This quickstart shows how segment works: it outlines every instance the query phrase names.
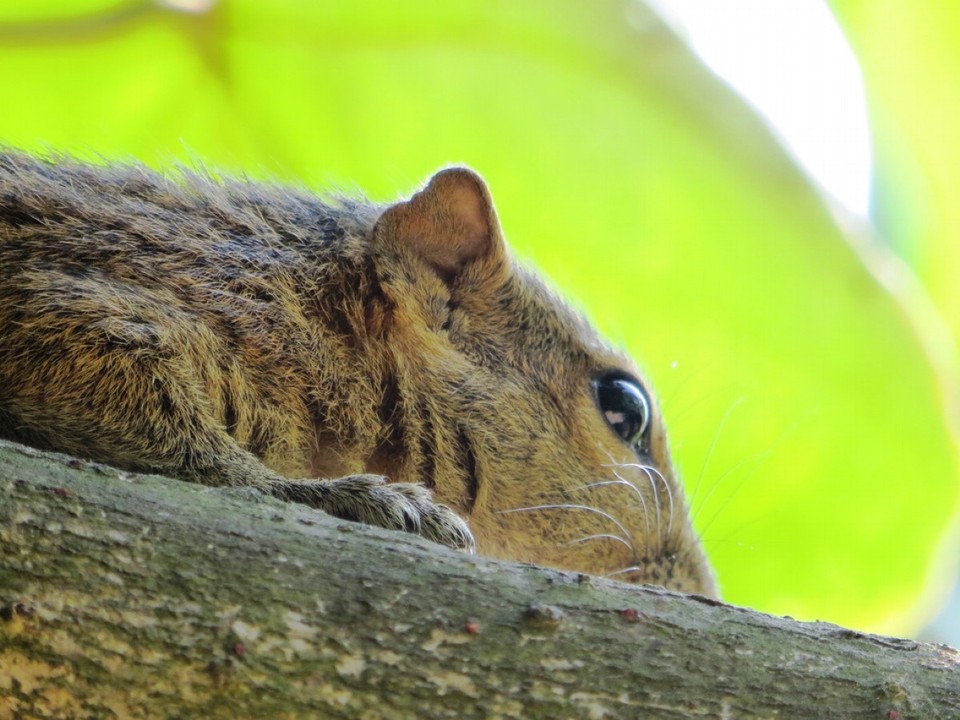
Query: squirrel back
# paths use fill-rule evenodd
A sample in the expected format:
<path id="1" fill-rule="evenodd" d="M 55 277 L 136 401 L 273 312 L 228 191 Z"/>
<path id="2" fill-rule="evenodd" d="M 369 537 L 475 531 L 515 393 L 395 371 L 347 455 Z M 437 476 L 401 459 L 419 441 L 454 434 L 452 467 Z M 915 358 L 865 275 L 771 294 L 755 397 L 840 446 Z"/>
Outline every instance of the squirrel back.
<path id="1" fill-rule="evenodd" d="M 7 150 L 0 158 L 0 436 L 132 469 L 158 472 L 209 485 L 249 485 L 353 519 L 416 531 L 454 546 L 469 546 L 471 532 L 480 553 L 714 595 L 714 584 L 672 468 L 661 417 L 635 366 L 508 252 L 487 186 L 469 169 L 443 169 L 415 196 L 387 207 L 347 198 L 329 202 L 291 188 L 186 174 L 173 180 L 138 166 L 93 166 L 62 158 L 45 160 Z"/>

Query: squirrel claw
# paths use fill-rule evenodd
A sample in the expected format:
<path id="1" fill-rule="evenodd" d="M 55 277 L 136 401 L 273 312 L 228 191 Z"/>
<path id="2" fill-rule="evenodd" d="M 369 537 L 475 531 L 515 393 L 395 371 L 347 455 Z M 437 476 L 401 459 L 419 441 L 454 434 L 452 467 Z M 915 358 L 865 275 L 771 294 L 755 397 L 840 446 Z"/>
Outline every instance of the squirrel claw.
<path id="1" fill-rule="evenodd" d="M 434 502 L 429 490 L 420 485 L 404 483 L 387 483 L 384 477 L 376 475 L 353 475 L 326 481 L 288 481 L 275 487 L 274 494 L 284 499 L 303 503 L 320 509 L 336 517 L 390 529 L 407 531 L 443 545 L 473 554 L 475 550 L 475 541 L 467 523 L 448 507 Z"/>

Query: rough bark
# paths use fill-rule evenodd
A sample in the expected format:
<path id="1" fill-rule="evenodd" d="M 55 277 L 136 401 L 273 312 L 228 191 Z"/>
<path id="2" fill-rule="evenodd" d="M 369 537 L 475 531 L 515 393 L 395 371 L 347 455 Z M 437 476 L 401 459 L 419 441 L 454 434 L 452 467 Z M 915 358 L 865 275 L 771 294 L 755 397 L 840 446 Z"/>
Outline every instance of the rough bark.
<path id="1" fill-rule="evenodd" d="M 824 623 L 800 623 L 710 601 L 568 573 L 465 556 L 404 534 L 381 531 L 237 491 L 218 491 L 168 479 L 134 475 L 0 442 L 0 718 L 637 718 L 772 717 L 795 718 L 960 718 L 960 653 L 949 648 L 862 634 Z"/>

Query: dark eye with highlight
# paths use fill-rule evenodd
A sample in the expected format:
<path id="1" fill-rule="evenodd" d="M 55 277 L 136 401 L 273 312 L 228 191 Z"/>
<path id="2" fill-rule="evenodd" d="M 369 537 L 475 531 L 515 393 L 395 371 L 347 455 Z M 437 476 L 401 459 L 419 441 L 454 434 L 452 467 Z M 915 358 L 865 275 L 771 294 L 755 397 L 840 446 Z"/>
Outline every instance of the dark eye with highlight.
<path id="1" fill-rule="evenodd" d="M 592 381 L 599 409 L 604 418 L 613 431 L 625 442 L 634 447 L 639 447 L 650 422 L 651 405 L 646 393 L 638 382 L 627 376 L 617 373 L 608 373 Z"/>

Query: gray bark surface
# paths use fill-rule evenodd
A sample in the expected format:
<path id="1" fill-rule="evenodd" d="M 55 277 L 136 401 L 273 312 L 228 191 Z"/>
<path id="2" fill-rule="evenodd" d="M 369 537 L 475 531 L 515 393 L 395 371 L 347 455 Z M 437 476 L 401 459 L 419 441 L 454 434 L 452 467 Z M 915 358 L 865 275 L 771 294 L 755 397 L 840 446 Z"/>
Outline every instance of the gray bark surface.
<path id="1" fill-rule="evenodd" d="M 864 634 L 823 623 L 804 623 L 655 589 L 633 587 L 587 576 L 463 555 L 410 536 L 337 520 L 317 512 L 236 491 L 215 490 L 168 479 L 137 475 L 0 442 L 0 719 L 66 718 L 960 718 L 960 653 L 950 648 Z"/>

